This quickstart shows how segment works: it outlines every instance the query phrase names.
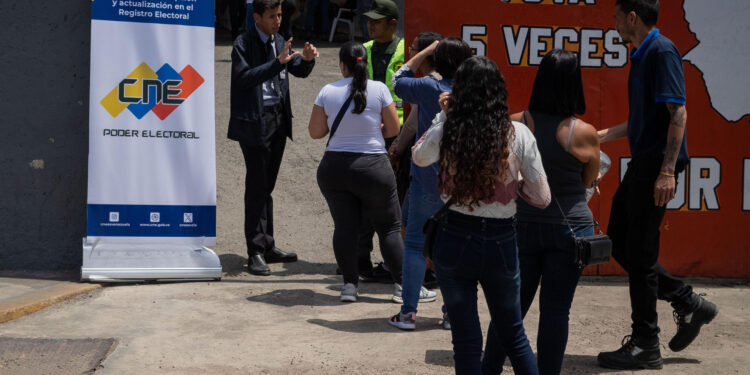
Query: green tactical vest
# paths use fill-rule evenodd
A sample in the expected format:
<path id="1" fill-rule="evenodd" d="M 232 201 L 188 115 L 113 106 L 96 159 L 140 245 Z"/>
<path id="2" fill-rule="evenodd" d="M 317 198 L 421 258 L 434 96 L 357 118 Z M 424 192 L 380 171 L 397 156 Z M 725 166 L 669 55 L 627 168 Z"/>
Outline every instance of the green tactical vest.
<path id="1" fill-rule="evenodd" d="M 386 82 L 384 82 L 388 88 L 392 96 L 393 101 L 394 101 L 401 125 L 403 125 L 404 120 L 403 117 L 403 110 L 402 99 L 397 96 L 396 95 L 392 86 L 392 77 L 398 69 L 402 67 L 404 63 L 404 39 L 401 38 L 390 60 L 386 70 Z M 371 48 L 373 44 L 373 40 L 371 40 L 363 44 L 367 51 L 368 55 L 368 71 L 371 80 L 373 76 L 373 72 L 372 63 L 370 58 L 371 54 Z"/>

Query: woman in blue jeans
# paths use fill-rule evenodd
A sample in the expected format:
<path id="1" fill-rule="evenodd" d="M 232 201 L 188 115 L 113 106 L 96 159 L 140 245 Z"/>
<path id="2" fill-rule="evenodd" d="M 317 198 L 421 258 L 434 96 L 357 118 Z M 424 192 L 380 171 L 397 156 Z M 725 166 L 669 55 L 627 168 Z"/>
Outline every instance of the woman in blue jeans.
<path id="1" fill-rule="evenodd" d="M 477 308 L 477 283 L 482 285 L 492 321 L 496 327 L 495 335 L 506 348 L 516 374 L 538 374 L 537 363 L 526 336 L 522 321 L 520 301 L 520 280 L 515 226 L 516 200 L 519 196 L 536 207 L 543 208 L 550 203 L 550 192 L 534 136 L 523 124 L 511 121 L 506 103 L 507 93 L 504 79 L 496 64 L 486 57 L 477 56 L 468 59 L 458 69 L 454 77 L 452 93 L 447 99 L 445 110 L 436 117 L 432 126 L 413 148 L 413 162 L 423 167 L 437 162 L 440 168 L 438 187 L 443 199 L 448 199 L 449 208 L 439 224 L 433 252 L 433 259 L 443 297 L 451 322 L 456 374 L 481 374 L 482 333 Z"/>
<path id="2" fill-rule="evenodd" d="M 415 329 L 418 302 L 434 301 L 437 297 L 421 298 L 428 291 L 422 288 L 425 272 L 426 261 L 422 254 L 424 239 L 422 228 L 427 219 L 443 206 L 437 187 L 438 168 L 436 165 L 421 167 L 412 165 L 410 172 L 411 181 L 408 193 L 408 224 L 405 235 L 402 274 L 402 295 L 403 303 L 400 311 L 389 319 L 390 324 L 400 329 L 407 330 Z M 450 91 L 453 77 L 458 67 L 463 61 L 471 56 L 471 49 L 466 42 L 457 38 L 446 38 L 439 41 L 435 41 L 408 60 L 393 76 L 393 85 L 395 93 L 405 101 L 418 105 L 418 121 L 416 137 L 420 138 L 427 130 L 436 114 L 440 112 L 439 97 L 441 93 Z M 430 75 L 415 79 L 415 72 L 430 58 L 441 78 Z"/>
<path id="3" fill-rule="evenodd" d="M 560 374 L 568 335 L 569 312 L 581 271 L 574 261 L 574 236 L 593 235 L 593 214 L 587 205 L 585 189 L 597 185 L 600 151 L 596 128 L 574 117 L 586 112 L 578 57 L 572 52 L 556 49 L 545 55 L 538 69 L 528 109 L 511 117 L 524 123 L 534 133 L 547 175 L 553 199 L 545 210 L 518 202 L 518 240 L 521 276 L 521 307 L 524 317 L 528 310 L 540 285 L 540 314 L 537 341 L 537 358 L 540 374 Z M 500 374 L 505 358 L 505 350 L 495 334 L 497 326 L 490 324 L 483 366 L 485 374 Z"/>

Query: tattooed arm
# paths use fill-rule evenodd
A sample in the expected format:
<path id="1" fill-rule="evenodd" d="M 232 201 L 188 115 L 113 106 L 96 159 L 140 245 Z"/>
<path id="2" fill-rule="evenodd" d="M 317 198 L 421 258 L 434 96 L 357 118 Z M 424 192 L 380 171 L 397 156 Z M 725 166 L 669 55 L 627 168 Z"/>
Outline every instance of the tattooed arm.
<path id="1" fill-rule="evenodd" d="M 602 143 L 621 139 L 627 137 L 628 123 L 626 121 L 615 126 L 605 129 L 599 130 L 597 133 L 599 137 L 599 142 Z"/>
<path id="2" fill-rule="evenodd" d="M 673 199 L 675 194 L 675 167 L 684 136 L 687 118 L 687 113 L 684 105 L 676 103 L 666 103 L 668 109 L 670 114 L 670 122 L 667 137 L 664 159 L 661 167 L 661 171 L 655 182 L 654 197 L 655 206 L 663 206 Z"/>

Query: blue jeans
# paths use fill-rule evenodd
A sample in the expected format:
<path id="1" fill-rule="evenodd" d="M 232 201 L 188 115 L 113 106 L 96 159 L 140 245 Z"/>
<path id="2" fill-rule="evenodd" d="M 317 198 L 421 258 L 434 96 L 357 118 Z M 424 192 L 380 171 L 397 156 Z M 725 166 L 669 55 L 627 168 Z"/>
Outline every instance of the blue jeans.
<path id="1" fill-rule="evenodd" d="M 315 18 L 318 8 L 320 8 L 320 22 L 322 29 L 321 31 L 325 38 L 327 38 L 330 30 L 329 9 L 329 4 L 330 0 L 308 0 L 306 11 L 307 12 L 305 22 L 305 31 L 312 34 L 315 24 Z"/>
<path id="2" fill-rule="evenodd" d="M 537 339 L 537 360 L 540 374 L 560 374 L 568 336 L 569 312 L 581 271 L 574 263 L 574 242 L 568 225 L 519 222 L 518 227 L 518 239 L 521 281 L 521 308 L 524 318 L 533 300 L 541 279 L 540 301 L 540 314 Z M 483 367 L 483 374 L 501 374 L 506 354 L 496 335 L 495 325 L 491 322 L 489 327 Z M 572 226 L 577 236 L 593 235 L 594 230 L 592 225 Z"/>
<path id="3" fill-rule="evenodd" d="M 514 219 L 489 219 L 448 211 L 439 227 L 433 252 L 433 259 L 443 297 L 451 323 L 456 374 L 481 374 L 482 333 L 477 308 L 477 283 L 482 285 L 492 321 L 497 328 L 494 335 L 506 348 L 516 374 L 538 374 L 537 364 L 524 330 L 520 302 L 520 276 Z"/>
<path id="4" fill-rule="evenodd" d="M 408 217 L 404 243 L 404 252 L 402 272 L 402 290 L 403 304 L 401 308 L 401 313 L 417 312 L 417 306 L 425 272 L 426 261 L 422 253 L 424 241 L 423 227 L 426 221 L 443 206 L 444 202 L 440 198 L 437 189 L 429 189 L 412 180 L 408 192 Z"/>

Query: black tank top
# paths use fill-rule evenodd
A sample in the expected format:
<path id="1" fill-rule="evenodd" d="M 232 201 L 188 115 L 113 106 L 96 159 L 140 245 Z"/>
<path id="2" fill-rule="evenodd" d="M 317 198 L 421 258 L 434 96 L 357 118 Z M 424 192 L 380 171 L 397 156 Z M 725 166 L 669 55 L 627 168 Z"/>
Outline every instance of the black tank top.
<path id="1" fill-rule="evenodd" d="M 583 164 L 565 149 L 570 143 L 571 135 L 576 122 L 575 118 L 567 137 L 566 146 L 561 145 L 557 140 L 558 125 L 568 117 L 526 112 L 525 117 L 532 116 L 534 121 L 534 133 L 540 153 L 552 196 L 552 200 L 547 208 L 541 209 L 531 206 L 520 198 L 517 202 L 517 217 L 519 221 L 543 223 L 566 224 L 555 200 L 558 201 L 571 225 L 593 225 L 593 216 L 586 202 L 585 189 L 582 176 Z"/>

